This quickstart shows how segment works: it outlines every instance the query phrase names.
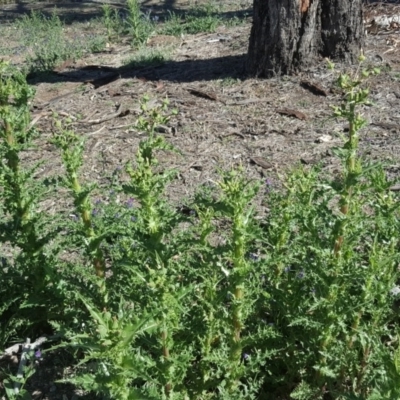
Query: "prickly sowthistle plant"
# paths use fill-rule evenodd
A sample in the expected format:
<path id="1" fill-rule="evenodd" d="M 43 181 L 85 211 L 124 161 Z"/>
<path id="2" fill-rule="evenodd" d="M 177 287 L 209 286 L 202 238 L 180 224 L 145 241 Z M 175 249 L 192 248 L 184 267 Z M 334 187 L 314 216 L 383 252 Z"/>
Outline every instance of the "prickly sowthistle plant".
<path id="1" fill-rule="evenodd" d="M 79 170 L 83 162 L 83 151 L 84 141 L 80 139 L 70 130 L 62 129 L 61 123 L 57 121 L 57 126 L 60 131 L 54 136 L 53 141 L 61 150 L 62 154 L 62 158 L 67 172 L 65 181 L 66 185 L 70 190 L 74 199 L 74 204 L 76 211 L 80 217 L 82 222 L 82 232 L 87 244 L 87 253 L 93 265 L 97 277 L 102 279 L 101 286 L 104 282 L 105 272 L 105 262 L 103 253 L 100 246 L 104 236 L 95 232 L 91 216 L 92 208 L 89 197 L 91 193 L 95 188 L 95 185 L 87 185 L 83 187 L 79 181 Z"/>
<path id="2" fill-rule="evenodd" d="M 338 84 L 344 93 L 343 104 L 334 108 L 335 116 L 346 119 L 349 124 L 349 133 L 342 148 L 335 149 L 335 153 L 343 162 L 342 176 L 334 179 L 325 178 L 317 168 L 307 171 L 303 168 L 290 175 L 287 184 L 287 193 L 272 203 L 266 238 L 268 244 L 266 277 L 267 287 L 270 297 L 270 308 L 266 308 L 267 319 L 275 326 L 279 341 L 272 347 L 284 349 L 275 366 L 287 376 L 287 383 L 299 382 L 291 397 L 298 399 L 349 396 L 367 398 L 372 388 L 384 382 L 391 370 L 393 352 L 398 343 L 389 338 L 397 337 L 397 317 L 393 310 L 394 296 L 392 291 L 398 280 L 399 244 L 398 223 L 398 204 L 389 188 L 394 183 L 387 179 L 381 165 L 365 164 L 357 155 L 359 134 L 366 121 L 356 112 L 358 108 L 367 102 L 368 90 L 363 87 L 364 77 L 369 76 L 367 70 L 353 76 L 340 74 Z M 386 367 L 376 368 L 383 363 Z"/>
<path id="3" fill-rule="evenodd" d="M 150 19 L 150 15 L 143 14 L 140 10 L 140 5 L 138 0 L 128 0 L 127 3 L 128 11 L 128 15 L 126 19 L 126 24 L 128 32 L 132 39 L 132 44 L 134 47 L 138 47 L 146 43 L 146 42 L 153 30 L 153 25 Z"/>
<path id="4" fill-rule="evenodd" d="M 1 198 L 0 207 L 1 222 L 0 231 L 1 256 L 3 265 L 0 289 L 0 311 L 3 315 L 2 323 L 1 340 L 10 335 L 23 325 L 27 330 L 43 323 L 47 324 L 52 314 L 60 304 L 54 300 L 59 296 L 55 287 L 57 278 L 52 266 L 55 254 L 47 246 L 57 233 L 57 227 L 48 223 L 49 217 L 37 212 L 38 204 L 46 192 L 45 185 L 38 185 L 34 177 L 38 164 L 26 169 L 21 162 L 21 153 L 31 147 L 36 132 L 30 121 L 30 103 L 35 91 L 27 84 L 24 76 L 18 71 L 5 62 L 0 62 L 0 180 L 1 184 L 0 193 Z M 4 256 L 15 253 L 13 259 Z"/>
<path id="5" fill-rule="evenodd" d="M 66 330 L 67 345 L 84 352 L 74 383 L 112 399 L 221 399 L 288 398 L 301 399 L 336 398 L 389 399 L 399 397 L 399 368 L 398 317 L 395 309 L 398 292 L 399 234 L 398 201 L 382 166 L 365 163 L 357 156 L 358 140 L 364 121 L 356 112 L 369 98 L 362 79 L 341 74 L 338 82 L 345 94 L 343 103 L 334 110 L 336 116 L 349 122 L 349 134 L 342 148 L 334 149 L 343 166 L 341 176 L 332 179 L 316 168 L 298 168 L 286 177 L 283 191 L 276 191 L 270 180 L 266 181 L 265 196 L 269 211 L 260 221 L 251 205 L 261 185 L 248 181 L 240 170 L 223 173 L 219 182 L 202 188 L 187 208 L 172 206 L 166 199 L 166 186 L 176 178 L 176 172 L 164 170 L 157 157 L 163 151 L 175 156 L 174 149 L 156 132 L 172 118 L 167 101 L 160 104 L 143 99 L 136 128 L 147 137 L 139 145 L 135 162 L 113 173 L 110 188 L 86 185 L 82 176 L 84 143 L 68 128 L 59 127 L 54 139 L 60 149 L 66 172 L 64 183 L 72 197 L 74 221 L 60 225 L 64 234 L 54 242 L 77 257 L 71 260 L 58 259 L 56 282 L 68 307 L 74 307 L 75 317 L 52 325 Z M 9 221 L 19 221 L 19 238 L 28 257 L 46 257 L 37 246 L 39 236 L 27 236 L 21 216 L 25 206 L 18 193 L 26 193 L 28 181 L 12 179 L 22 168 L 18 153 L 6 143 L 2 146 L 4 167 L 0 176 L 5 188 L 2 193 L 2 213 Z M 26 100 L 12 112 L 25 116 L 23 128 L 15 125 L 13 132 L 27 133 L 28 110 Z M 15 98 L 3 96 L 2 115 L 17 104 L 19 89 L 13 89 Z M 12 293 L 1 286 L 2 304 L 11 304 Z M 35 296 L 61 296 L 44 286 Z M 36 269 L 28 272 L 43 274 L 38 264 L 31 263 Z M 31 303 L 31 307 L 40 310 L 43 302 Z M 65 288 L 78 294 L 67 297 Z M 126 172 L 125 181 L 122 185 L 118 178 Z M 6 192 L 12 184 L 20 190 Z M 35 219 L 35 230 L 42 225 Z"/>

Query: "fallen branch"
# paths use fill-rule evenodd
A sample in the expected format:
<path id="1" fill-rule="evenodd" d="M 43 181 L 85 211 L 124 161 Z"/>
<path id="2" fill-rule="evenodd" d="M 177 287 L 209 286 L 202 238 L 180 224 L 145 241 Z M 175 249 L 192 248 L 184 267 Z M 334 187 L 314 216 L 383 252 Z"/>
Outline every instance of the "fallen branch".
<path id="1" fill-rule="evenodd" d="M 0 360 L 4 358 L 9 357 L 18 353 L 22 350 L 21 356 L 18 369 L 17 375 L 17 379 L 14 383 L 14 393 L 17 394 L 19 393 L 21 386 L 21 381 L 24 375 L 24 370 L 28 357 L 29 353 L 35 350 L 50 338 L 44 337 L 39 337 L 35 342 L 31 343 L 29 338 L 27 338 L 25 343 L 19 343 L 12 346 L 6 349 L 3 355 L 0 356 Z"/>
<path id="2" fill-rule="evenodd" d="M 0 356 L 0 360 L 17 354 L 21 351 L 22 347 L 28 343 L 29 343 L 29 345 L 32 350 L 35 349 L 41 345 L 45 342 L 52 338 L 41 336 L 34 343 L 30 343 L 30 339 L 28 337 L 25 343 L 18 343 L 4 350 L 4 353 Z"/>
<path id="3" fill-rule="evenodd" d="M 285 108 L 281 109 L 276 109 L 275 111 L 280 114 L 289 116 L 294 117 L 301 120 L 306 120 L 307 118 L 307 116 L 303 113 L 297 110 L 287 109 L 289 108 Z"/>
<path id="4" fill-rule="evenodd" d="M 94 135 L 99 133 L 105 128 L 107 127 L 105 126 L 104 124 L 101 128 L 93 132 L 88 133 L 86 134 L 87 136 Z"/>
<path id="5" fill-rule="evenodd" d="M 84 123 L 91 124 L 99 124 L 121 116 L 125 116 L 130 113 L 130 110 L 128 109 L 124 110 L 122 107 L 122 105 L 120 105 L 116 113 L 114 113 L 99 119 L 85 121 Z"/>

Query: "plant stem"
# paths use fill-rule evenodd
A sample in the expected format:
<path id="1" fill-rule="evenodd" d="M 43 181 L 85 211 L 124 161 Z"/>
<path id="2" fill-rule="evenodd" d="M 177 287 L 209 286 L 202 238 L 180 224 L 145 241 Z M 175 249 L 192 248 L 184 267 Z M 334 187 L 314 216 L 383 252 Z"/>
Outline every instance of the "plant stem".
<path id="1" fill-rule="evenodd" d="M 169 361 L 170 355 L 169 349 L 167 343 L 168 333 L 166 329 L 164 329 L 161 333 L 162 345 L 162 349 L 163 353 L 164 361 L 167 362 Z M 166 396 L 169 397 L 169 395 L 172 389 L 172 385 L 169 382 L 165 384 L 164 389 Z"/>

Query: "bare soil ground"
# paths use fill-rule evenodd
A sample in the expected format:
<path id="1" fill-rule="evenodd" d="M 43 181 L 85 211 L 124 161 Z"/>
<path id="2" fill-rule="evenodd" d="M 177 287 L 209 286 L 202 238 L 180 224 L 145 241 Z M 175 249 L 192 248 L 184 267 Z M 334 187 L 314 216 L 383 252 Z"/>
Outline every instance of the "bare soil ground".
<path id="1" fill-rule="evenodd" d="M 327 172 L 334 174 L 340 170 L 330 148 L 339 144 L 347 124 L 332 118 L 331 105 L 339 105 L 341 95 L 333 89 L 336 74 L 326 68 L 325 60 L 321 60 L 299 75 L 265 80 L 250 78 L 245 75 L 244 67 L 251 24 L 251 2 L 247 0 L 233 0 L 225 4 L 226 15 L 237 13 L 246 20 L 243 24 L 233 27 L 220 26 L 215 33 L 204 33 L 182 37 L 152 36 L 147 47 L 170 49 L 171 60 L 157 66 L 125 68 L 125 63 L 135 52 L 127 42 L 112 44 L 105 52 L 89 55 L 77 61 L 67 61 L 51 74 L 30 79 L 37 91 L 32 107 L 32 118 L 38 118 L 37 126 L 42 131 L 35 150 L 26 153 L 27 162 L 46 161 L 38 175 L 48 177 L 63 173 L 59 153 L 49 142 L 53 129 L 52 112 L 72 118 L 75 131 L 86 138 L 85 166 L 82 171 L 85 179 L 103 183 L 106 175 L 133 158 L 143 135 L 134 128 L 139 111 L 139 102 L 144 95 L 160 100 L 168 98 L 172 107 L 180 111 L 161 133 L 179 150 L 181 154 L 161 154 L 161 164 L 166 168 L 174 168 L 180 171 L 167 196 L 177 203 L 189 196 L 202 184 L 217 180 L 217 170 L 241 164 L 250 179 L 275 179 L 286 170 L 299 163 L 310 165 L 320 163 Z M 373 105 L 362 110 L 371 125 L 362 130 L 361 151 L 371 159 L 387 161 L 389 175 L 400 176 L 400 26 L 396 23 L 384 27 L 372 21 L 378 17 L 400 14 L 400 4 L 373 3 L 366 6 L 365 16 L 369 33 L 365 50 L 366 64 L 382 68 L 382 73 L 369 81 Z M 0 21 L 2 32 L 0 39 L 1 57 L 17 64 L 23 63 L 24 55 L 18 54 L 18 44 L 14 39 L 13 20 L 33 8 L 49 13 L 57 4 L 57 11 L 68 23 L 67 34 L 81 34 L 84 41 L 91 28 L 90 21 L 101 14 L 100 3 L 83 1 L 67 2 L 22 2 L 0 6 Z M 35 399 L 70 400 L 84 395 L 72 387 L 53 382 L 69 371 L 63 368 L 69 361 L 56 359 L 44 360 L 28 386 Z M 142 7 L 163 19 L 169 10 L 183 10 L 194 4 L 184 1 L 164 1 L 143 1 Z M 63 203 L 62 199 L 56 199 L 45 207 L 52 210 Z M 319 85 L 324 91 L 314 94 L 311 84 Z M 114 6 L 123 8 L 124 4 L 115 2 Z M 338 70 L 346 70 L 346 66 L 338 65 Z"/>

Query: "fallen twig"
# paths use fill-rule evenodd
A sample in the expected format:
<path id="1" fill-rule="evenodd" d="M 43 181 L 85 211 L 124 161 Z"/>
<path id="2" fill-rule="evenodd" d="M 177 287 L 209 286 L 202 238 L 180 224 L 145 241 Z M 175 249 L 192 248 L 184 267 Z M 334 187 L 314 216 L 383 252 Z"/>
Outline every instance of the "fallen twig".
<path id="1" fill-rule="evenodd" d="M 248 105 L 246 104 L 265 102 L 270 102 L 271 100 L 272 99 L 264 98 L 251 98 L 249 99 L 248 99 L 240 101 L 226 103 L 227 106 L 244 105 Z"/>
<path id="2" fill-rule="evenodd" d="M 27 133 L 30 129 L 32 129 L 35 124 L 44 116 L 50 115 L 52 113 L 50 112 L 41 112 L 33 118 L 29 124 L 26 129 Z"/>
<path id="3" fill-rule="evenodd" d="M 206 92 L 193 88 L 187 88 L 187 89 L 192 95 L 210 100 L 214 101 L 218 101 L 219 100 L 216 94 L 211 92 Z"/>
<path id="4" fill-rule="evenodd" d="M 306 120 L 307 118 L 307 116 L 303 113 L 299 111 L 286 108 L 282 108 L 284 109 L 276 109 L 275 111 L 280 114 L 295 117 L 301 120 Z"/>
<path id="5" fill-rule="evenodd" d="M 308 90 L 312 93 L 316 95 L 325 96 L 325 98 L 328 94 L 326 90 L 321 86 L 318 84 L 308 81 L 303 80 L 300 84 L 302 87 Z"/>
<path id="6" fill-rule="evenodd" d="M 102 118 L 91 120 L 86 121 L 83 123 L 92 124 L 97 124 L 105 122 L 117 117 L 124 116 L 125 116 L 130 113 L 130 110 L 128 109 L 123 110 L 122 105 L 120 105 L 116 113 L 111 114 Z"/>
<path id="7" fill-rule="evenodd" d="M 21 386 L 21 382 L 20 382 L 24 375 L 24 368 L 28 359 L 28 353 L 37 349 L 41 345 L 49 339 L 46 337 L 39 337 L 35 342 L 31 343 L 29 338 L 27 338 L 25 343 L 16 344 L 6 349 L 3 355 L 0 356 L 0 359 L 6 358 L 18 353 L 22 348 L 22 351 L 17 374 L 17 379 L 14 383 L 14 393 L 17 394 L 19 393 Z"/>
<path id="8" fill-rule="evenodd" d="M 7 357 L 14 355 L 20 352 L 23 345 L 24 346 L 29 340 L 29 344 L 31 339 L 27 338 L 26 343 L 18 343 L 4 350 L 4 354 L 0 355 L 0 360 Z M 32 349 L 34 349 L 38 347 L 42 344 L 52 338 L 41 336 L 35 342 L 30 344 L 31 350 Z"/>
<path id="9" fill-rule="evenodd" d="M 90 135 L 94 135 L 99 133 L 107 126 L 103 125 L 101 128 L 96 131 L 88 133 L 87 132 L 88 137 Z"/>

